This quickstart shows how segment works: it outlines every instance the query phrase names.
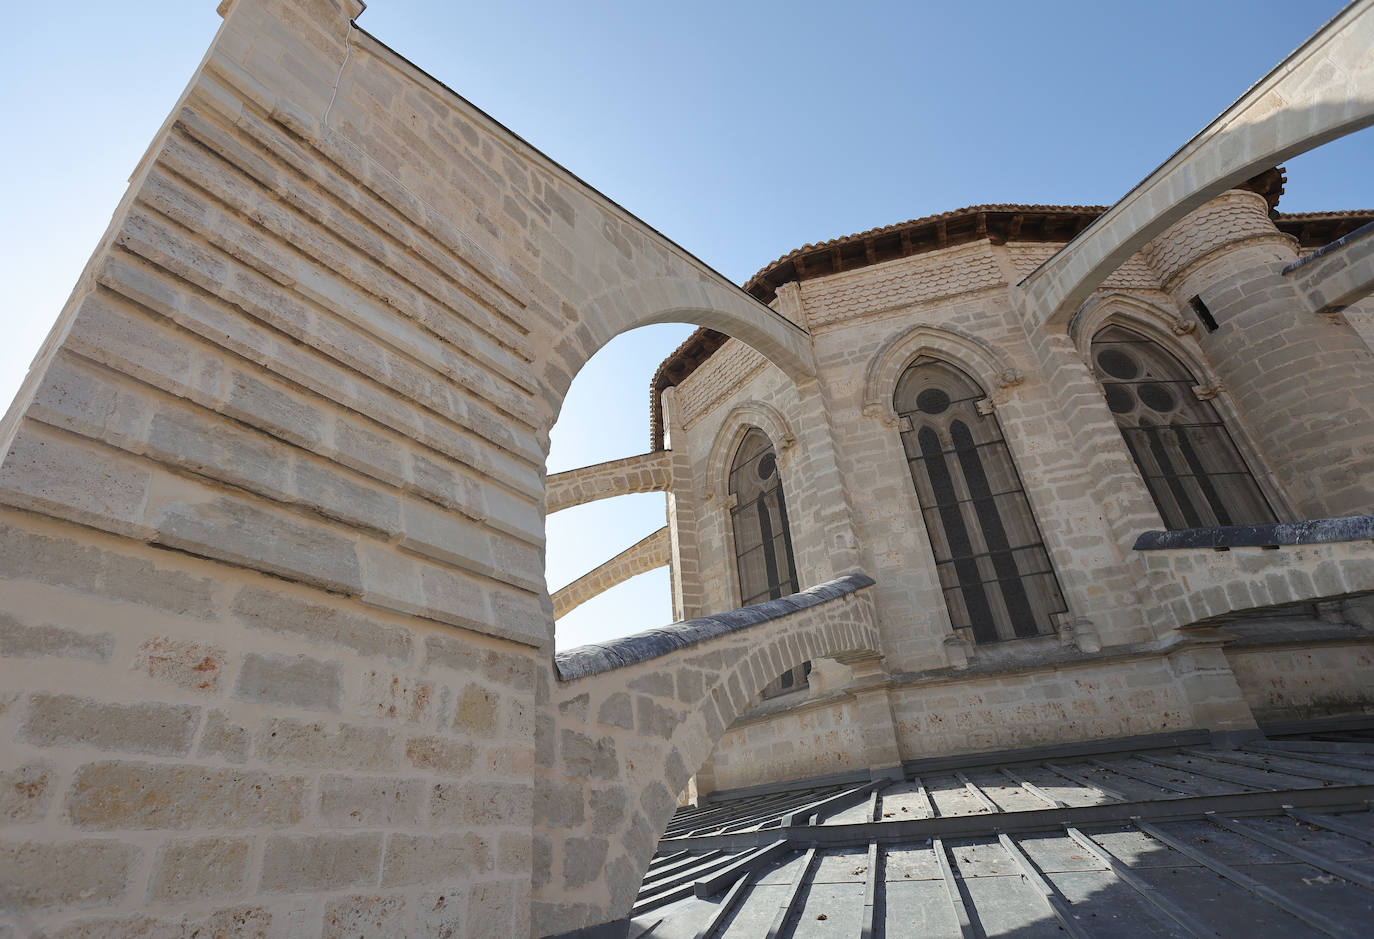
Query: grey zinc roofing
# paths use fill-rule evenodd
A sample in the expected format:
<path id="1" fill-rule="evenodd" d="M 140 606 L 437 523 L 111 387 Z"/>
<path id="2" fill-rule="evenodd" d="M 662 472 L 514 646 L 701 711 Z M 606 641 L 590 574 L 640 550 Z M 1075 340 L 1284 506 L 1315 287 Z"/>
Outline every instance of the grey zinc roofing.
<path id="1" fill-rule="evenodd" d="M 1240 936 L 1244 937 L 1369 936 L 1374 902 L 1374 731 L 1357 730 L 1262 739 L 1226 747 L 1202 731 L 1137 741 L 1131 749 L 1084 746 L 908 764 L 902 778 L 876 781 L 855 778 L 729 793 L 677 811 L 644 878 L 627 935 L 682 939 L 714 937 L 1030 937 Z"/>

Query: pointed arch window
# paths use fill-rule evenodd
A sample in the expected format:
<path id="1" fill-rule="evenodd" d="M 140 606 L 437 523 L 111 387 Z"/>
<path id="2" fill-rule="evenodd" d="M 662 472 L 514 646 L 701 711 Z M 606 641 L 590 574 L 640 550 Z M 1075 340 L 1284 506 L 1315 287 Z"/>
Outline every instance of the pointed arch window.
<path id="1" fill-rule="evenodd" d="M 1067 609 L 1030 506 L 996 417 L 979 413 L 974 403 L 986 396 L 972 378 L 948 364 L 924 356 L 915 360 L 899 378 L 893 405 L 902 419 L 902 442 L 936 561 L 939 579 L 954 628 L 969 628 L 979 644 L 1028 637 L 1054 632 L 1053 616 Z"/>
<path id="2" fill-rule="evenodd" d="M 792 549 L 785 502 L 775 451 L 767 435 L 759 428 L 750 428 L 737 449 L 731 465 L 728 488 L 734 499 L 731 515 L 741 602 L 745 606 L 795 593 L 799 589 Z"/>
<path id="3" fill-rule="evenodd" d="M 1184 364 L 1152 339 L 1113 324 L 1095 334 L 1090 354 L 1109 407 L 1168 529 L 1276 523 L 1277 519 L 1214 406 L 1194 393 L 1198 381 Z"/>

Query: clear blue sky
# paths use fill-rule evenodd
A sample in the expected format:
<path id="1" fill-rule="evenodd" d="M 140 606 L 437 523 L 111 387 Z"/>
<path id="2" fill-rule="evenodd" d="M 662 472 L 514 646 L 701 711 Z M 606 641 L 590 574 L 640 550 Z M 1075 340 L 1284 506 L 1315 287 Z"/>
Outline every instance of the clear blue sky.
<path id="1" fill-rule="evenodd" d="M 1336 0 L 1156 0 L 1150 4 L 1087 2 L 930 3 L 736 2 L 657 3 L 557 2 L 486 3 L 374 0 L 359 24 L 736 282 L 801 244 L 972 204 L 995 202 L 1106 204 L 1116 200 L 1341 8 Z M 12 4 L 6 12 L 7 53 L 0 65 L 7 144 L 0 152 L 7 215 L 0 255 L 6 298 L 0 358 L 0 398 L 8 401 L 106 225 L 133 168 L 198 62 L 219 23 L 214 0 L 142 0 L 131 5 L 79 1 L 63 4 Z M 639 452 L 647 448 L 648 382 L 657 364 L 690 329 L 663 325 L 622 336 L 579 374 L 556 430 L 550 472 Z M 569 510 L 549 519 L 548 580 L 555 589 L 664 523 L 663 497 L 646 494 Z M 1369 130 L 1291 162 L 1283 211 L 1374 207 L 1374 137 Z M 671 618 L 666 571 L 641 576 L 577 610 L 558 624 L 560 647 L 664 624 Z"/>

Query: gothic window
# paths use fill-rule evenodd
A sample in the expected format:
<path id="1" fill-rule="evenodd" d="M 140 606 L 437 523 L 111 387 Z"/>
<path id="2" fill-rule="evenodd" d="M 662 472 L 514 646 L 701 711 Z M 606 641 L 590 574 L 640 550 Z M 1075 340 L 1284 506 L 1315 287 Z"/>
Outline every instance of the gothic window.
<path id="1" fill-rule="evenodd" d="M 750 428 L 737 450 L 729 474 L 729 492 L 735 497 L 731 513 L 741 605 L 746 606 L 795 593 L 799 588 L 792 551 L 785 502 L 774 448 L 765 433 L 757 428 Z"/>
<path id="2" fill-rule="evenodd" d="M 1010 453 L 995 416 L 980 414 L 974 403 L 985 397 L 980 387 L 959 369 L 923 356 L 911 364 L 898 381 L 893 403 L 902 420 L 902 441 L 934 554 L 941 588 L 955 629 L 970 628 L 976 642 L 985 643 L 1053 633 L 1052 616 L 1067 609 Z"/>
<path id="3" fill-rule="evenodd" d="M 1212 403 L 1199 399 L 1193 390 L 1198 383 L 1185 365 L 1156 342 L 1118 326 L 1108 326 L 1094 336 L 1090 354 L 1108 405 L 1168 529 L 1273 523 L 1278 521 Z"/>

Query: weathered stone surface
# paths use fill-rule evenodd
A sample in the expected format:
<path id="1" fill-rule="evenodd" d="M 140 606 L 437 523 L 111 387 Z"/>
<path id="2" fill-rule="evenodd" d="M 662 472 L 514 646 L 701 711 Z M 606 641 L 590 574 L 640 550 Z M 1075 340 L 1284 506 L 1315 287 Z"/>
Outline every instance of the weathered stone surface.
<path id="1" fill-rule="evenodd" d="M 453 724 L 455 730 L 484 738 L 488 738 L 494 735 L 497 728 L 497 719 L 501 696 L 489 688 L 474 684 L 469 684 L 458 698 Z"/>
<path id="2" fill-rule="evenodd" d="M 40 695 L 31 695 L 22 733 L 25 739 L 40 745 L 90 745 L 101 749 L 118 750 L 150 755 L 174 756 L 188 753 L 199 718 L 199 709 L 193 706 L 150 703 L 128 705 L 107 703 L 71 695 Z"/>
<path id="3" fill-rule="evenodd" d="M 473 874 L 492 871 L 493 867 L 492 849 L 485 838 L 471 832 L 431 836 L 394 833 L 388 836 L 382 879 L 383 885 L 388 887 L 412 884 L 435 884 L 447 882 L 459 882 Z"/>
<path id="4" fill-rule="evenodd" d="M 362 591 L 361 571 L 354 543 L 319 525 L 306 525 L 284 515 L 274 514 L 245 500 L 217 497 L 208 502 L 173 502 L 162 505 L 154 521 L 160 544 L 333 590 L 358 594 Z"/>
<path id="5" fill-rule="evenodd" d="M 477 749 L 470 743 L 439 736 L 428 736 L 410 739 L 406 742 L 405 753 L 407 760 L 417 768 L 445 775 L 459 775 L 465 773 L 473 766 Z"/>
<path id="6" fill-rule="evenodd" d="M 565 729 L 561 736 L 562 765 L 566 775 L 576 778 L 612 779 L 619 775 L 620 768 L 613 737 L 602 737 L 595 741 L 586 735 Z"/>
<path id="7" fill-rule="evenodd" d="M 361 705 L 365 713 L 371 716 L 401 721 L 412 724 L 429 724 L 435 717 L 439 708 L 439 689 L 432 681 L 386 672 L 369 671 L 362 676 Z"/>
<path id="8" fill-rule="evenodd" d="M 33 626 L 23 624 L 8 614 L 0 613 L 0 656 L 20 658 L 36 658 L 46 656 L 54 656 L 97 661 L 108 661 L 114 646 L 114 637 L 108 633 L 89 634 L 48 624 Z"/>
<path id="9" fill-rule="evenodd" d="M 172 841 L 161 848 L 155 860 L 148 895 L 149 902 L 170 904 L 227 898 L 240 895 L 246 886 L 250 856 L 251 840 L 244 838 L 203 838 L 205 839 Z"/>
<path id="10" fill-rule="evenodd" d="M 568 889 L 574 889 L 598 878 L 605 863 L 609 843 L 603 838 L 574 837 L 566 840 L 564 844 L 563 875 L 563 886 Z"/>
<path id="11" fill-rule="evenodd" d="M 636 700 L 638 727 L 641 734 L 656 736 L 669 740 L 679 721 L 678 715 L 674 710 L 657 705 L 652 698 L 641 695 Z"/>
<path id="12" fill-rule="evenodd" d="M 283 827 L 300 822 L 305 814 L 306 778 L 279 776 L 260 771 L 219 769 L 172 764 L 109 761 L 88 764 L 78 769 L 65 802 L 65 814 L 76 828 L 107 831 L 123 829 L 236 829 L 262 826 Z"/>
<path id="13" fill-rule="evenodd" d="M 466 907 L 467 915 L 466 933 L 471 936 L 497 937 L 521 934 L 528 930 L 528 920 L 523 907 L 524 894 L 518 889 L 519 880 L 507 880 L 495 882 L 482 882 L 472 885 L 469 890 Z"/>
<path id="14" fill-rule="evenodd" d="M 632 698 L 627 692 L 616 692 L 605 699 L 599 706 L 597 716 L 598 722 L 619 727 L 628 730 L 633 730 L 635 725 Z"/>
<path id="15" fill-rule="evenodd" d="M 628 799 L 627 791 L 622 787 L 596 787 L 590 792 L 589 804 L 592 814 L 592 830 L 599 835 L 616 831 L 625 816 Z"/>
<path id="16" fill-rule="evenodd" d="M 244 658 L 235 687 L 235 696 L 245 700 L 320 710 L 339 711 L 343 691 L 340 664 L 333 662 L 325 662 L 302 655 L 288 656 L 248 653 Z"/>
<path id="17" fill-rule="evenodd" d="M 316 643 L 347 648 L 365 656 L 384 656 L 393 663 L 401 664 L 410 661 L 414 642 L 412 634 L 407 630 L 319 603 L 312 603 L 287 594 L 256 587 L 245 587 L 235 592 L 233 600 L 233 613 L 241 622 L 258 629 L 299 636 Z"/>
<path id="18" fill-rule="evenodd" d="M 431 791 L 430 815 L 433 823 L 446 827 L 487 826 L 531 817 L 532 791 L 530 786 L 523 782 L 502 782 L 473 780 L 460 783 L 436 784 Z"/>
<path id="19" fill-rule="evenodd" d="M 306 722 L 288 719 L 268 719 L 255 737 L 255 754 L 265 761 L 306 766 L 364 770 L 383 769 L 391 765 L 394 735 L 388 728 L 348 724 L 339 725 L 336 731 L 319 722 Z"/>
<path id="20" fill-rule="evenodd" d="M 555 783 L 536 776 L 533 797 L 533 817 L 536 825 L 546 825 L 557 828 L 572 828 L 581 824 L 584 817 L 583 787 Z"/>
<path id="21" fill-rule="evenodd" d="M 38 842 L 0 842 L 0 884 L 4 885 L 7 907 L 21 911 L 49 908 L 77 908 L 103 905 L 122 897 L 141 853 L 137 846 L 106 840 L 83 840 L 58 844 Z"/>
<path id="22" fill-rule="evenodd" d="M 240 906 L 219 910 L 204 916 L 193 914 L 164 917 L 129 914 L 81 918 L 44 934 L 51 939 L 197 939 L 204 936 L 223 937 L 227 939 L 270 939 L 273 915 L 262 907 Z"/>
<path id="23" fill-rule="evenodd" d="M 403 780 L 375 777 L 360 777 L 325 775 L 319 779 L 319 816 L 330 828 L 369 827 L 405 827 L 419 824 L 424 795 L 424 783 L 420 780 Z"/>
<path id="24" fill-rule="evenodd" d="M 463 935 L 463 908 L 466 899 L 464 890 L 460 889 L 422 892 L 418 898 L 416 916 L 417 936 L 421 939 L 460 939 Z"/>
<path id="25" fill-rule="evenodd" d="M 134 665 L 152 678 L 189 691 L 213 693 L 219 690 L 219 680 L 227 654 L 223 648 L 209 643 L 181 640 L 170 637 L 157 637 L 146 641 L 140 646 Z"/>
<path id="26" fill-rule="evenodd" d="M 351 835 L 277 835 L 270 838 L 264 850 L 259 890 L 266 893 L 297 892 L 343 889 L 374 883 L 377 877 L 382 853 L 382 835 L 377 832 Z"/>
<path id="27" fill-rule="evenodd" d="M 53 799 L 53 789 L 55 770 L 49 763 L 34 762 L 25 764 L 10 770 L 0 770 L 0 820 L 12 823 L 27 823 L 42 820 Z"/>
<path id="28" fill-rule="evenodd" d="M 356 895 L 331 900 L 326 904 L 321 939 L 354 939 L 367 936 L 398 936 L 404 933 L 405 896 L 397 894 L 380 895 Z"/>
<path id="29" fill-rule="evenodd" d="M 251 736 L 247 728 L 232 721 L 226 712 L 215 710 L 207 714 L 198 749 L 198 756 L 218 756 L 232 763 L 241 763 L 247 760 Z"/>

